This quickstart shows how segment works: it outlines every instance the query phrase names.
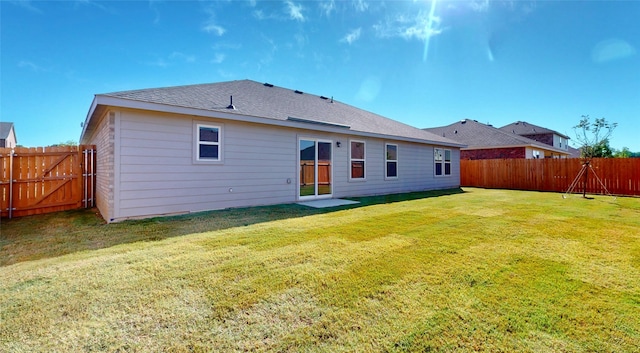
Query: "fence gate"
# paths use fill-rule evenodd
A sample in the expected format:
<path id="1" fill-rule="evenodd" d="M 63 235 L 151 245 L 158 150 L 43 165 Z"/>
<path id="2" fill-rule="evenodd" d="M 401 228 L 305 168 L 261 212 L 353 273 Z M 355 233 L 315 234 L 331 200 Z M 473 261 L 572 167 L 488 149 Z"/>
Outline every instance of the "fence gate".
<path id="1" fill-rule="evenodd" d="M 95 146 L 83 146 L 22 148 L 0 148 L 0 163 L 2 167 L 2 172 L 0 185 L 1 209 L 0 215 L 8 218 L 83 208 L 89 208 L 94 206 L 95 184 Z"/>

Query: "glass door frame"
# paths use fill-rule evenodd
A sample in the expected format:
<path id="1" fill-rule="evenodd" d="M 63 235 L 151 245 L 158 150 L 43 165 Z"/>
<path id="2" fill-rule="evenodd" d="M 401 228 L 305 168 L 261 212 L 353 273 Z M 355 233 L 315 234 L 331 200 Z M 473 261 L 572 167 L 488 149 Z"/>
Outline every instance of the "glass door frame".
<path id="1" fill-rule="evenodd" d="M 309 200 L 326 199 L 333 198 L 334 177 L 333 176 L 334 152 L 333 141 L 326 139 L 310 137 L 298 137 L 297 148 L 297 181 L 296 186 L 297 197 L 299 201 Z M 302 141 L 310 141 L 314 142 L 315 149 L 314 172 L 314 195 L 300 196 L 301 186 L 301 174 L 302 170 L 300 153 L 301 151 L 301 145 Z M 330 168 L 329 175 L 330 193 L 326 194 L 319 194 L 318 162 L 319 158 L 319 143 L 328 143 L 330 147 Z"/>

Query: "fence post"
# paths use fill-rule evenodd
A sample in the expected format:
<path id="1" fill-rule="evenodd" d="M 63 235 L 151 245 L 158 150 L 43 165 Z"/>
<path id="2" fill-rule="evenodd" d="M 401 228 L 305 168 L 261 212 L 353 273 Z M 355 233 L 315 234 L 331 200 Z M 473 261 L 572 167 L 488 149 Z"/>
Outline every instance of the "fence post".
<path id="1" fill-rule="evenodd" d="M 82 145 L 78 147 L 81 149 L 83 158 L 83 163 L 82 170 L 84 189 L 83 187 L 84 195 L 83 199 L 84 203 L 84 207 L 86 210 L 88 203 L 88 174 L 87 170 L 88 170 L 87 166 L 88 166 L 87 160 L 88 154 L 85 146 Z"/>
<path id="2" fill-rule="evenodd" d="M 13 161 L 14 149 L 11 149 L 9 156 L 9 195 L 8 212 L 8 216 L 10 220 L 12 218 L 13 202 Z"/>

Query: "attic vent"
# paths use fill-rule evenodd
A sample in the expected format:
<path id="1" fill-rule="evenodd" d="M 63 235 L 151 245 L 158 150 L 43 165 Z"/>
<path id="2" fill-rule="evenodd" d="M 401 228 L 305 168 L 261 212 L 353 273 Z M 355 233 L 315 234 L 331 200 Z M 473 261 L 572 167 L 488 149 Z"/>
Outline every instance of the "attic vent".
<path id="1" fill-rule="evenodd" d="M 234 110 L 236 109 L 234 105 L 233 104 L 233 98 L 234 97 L 230 96 L 230 105 L 226 107 L 228 108 L 226 109 L 230 109 Z"/>
<path id="2" fill-rule="evenodd" d="M 264 83 L 264 86 L 268 87 L 272 87 L 275 85 L 268 83 Z"/>
<path id="3" fill-rule="evenodd" d="M 298 90 L 293 91 L 298 94 L 303 94 L 303 92 Z"/>
<path id="4" fill-rule="evenodd" d="M 458 132 L 458 130 L 456 130 L 455 129 L 454 134 L 457 134 Z"/>
<path id="5" fill-rule="evenodd" d="M 319 97 L 324 100 L 328 100 L 328 97 L 322 96 Z"/>
<path id="6" fill-rule="evenodd" d="M 461 124 L 466 124 L 467 120 L 465 120 L 467 119 L 463 120 L 462 119 Z"/>

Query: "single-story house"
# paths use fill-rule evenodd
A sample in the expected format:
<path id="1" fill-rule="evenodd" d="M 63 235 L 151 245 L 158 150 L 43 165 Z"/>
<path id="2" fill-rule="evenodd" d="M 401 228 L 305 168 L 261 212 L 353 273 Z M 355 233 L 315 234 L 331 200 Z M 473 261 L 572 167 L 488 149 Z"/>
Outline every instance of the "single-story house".
<path id="1" fill-rule="evenodd" d="M 504 126 L 499 129 L 501 130 L 522 136 L 554 147 L 570 154 L 568 141 L 570 137 L 553 130 L 539 126 L 523 121 L 518 121 Z"/>
<path id="2" fill-rule="evenodd" d="M 17 138 L 15 133 L 14 124 L 11 122 L 0 122 L 0 148 L 12 148 L 16 147 L 17 143 Z"/>
<path id="3" fill-rule="evenodd" d="M 460 187 L 459 165 L 460 151 L 463 144 L 340 102 L 328 96 L 320 96 L 248 80 L 228 82 L 137 90 L 96 95 L 88 112 L 80 139 L 80 144 L 95 144 L 97 149 L 96 204 L 101 214 L 109 222 L 138 218 L 227 208 L 299 202 L 309 200 L 374 195 Z"/>
<path id="4" fill-rule="evenodd" d="M 476 120 L 465 119 L 446 126 L 423 129 L 439 136 L 451 139 L 468 146 L 461 149 L 461 159 L 467 159 L 471 160 L 480 159 L 518 159 L 551 158 L 565 157 L 569 155 L 568 151 L 551 146 L 545 144 L 513 133 L 507 132 L 489 125 L 477 122 Z"/>

